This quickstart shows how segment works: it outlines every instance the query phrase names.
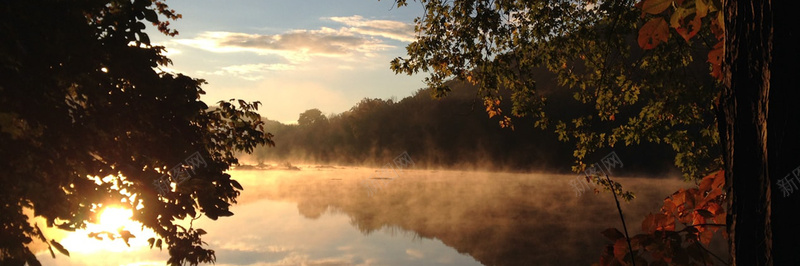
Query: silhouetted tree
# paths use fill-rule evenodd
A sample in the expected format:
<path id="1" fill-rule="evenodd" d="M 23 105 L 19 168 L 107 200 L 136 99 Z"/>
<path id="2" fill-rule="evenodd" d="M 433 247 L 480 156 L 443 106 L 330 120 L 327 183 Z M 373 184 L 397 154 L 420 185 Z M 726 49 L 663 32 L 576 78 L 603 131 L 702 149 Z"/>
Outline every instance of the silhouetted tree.
<path id="1" fill-rule="evenodd" d="M 322 123 L 327 122 L 327 118 L 324 116 L 320 110 L 315 108 L 316 109 L 310 109 L 300 114 L 298 120 L 298 124 L 301 126 L 309 126 L 313 125 L 317 123 Z"/>
<path id="2" fill-rule="evenodd" d="M 169 21 L 181 17 L 161 1 L 138 0 L 132 1 L 46 0 L 0 2 L 0 99 L 0 215 L 0 265 L 40 265 L 29 246 L 34 238 L 67 255 L 67 250 L 40 230 L 45 226 L 71 231 L 97 220 L 96 214 L 106 207 L 117 205 L 133 210 L 132 219 L 155 231 L 159 239 L 150 239 L 151 248 L 166 246 L 170 253 L 169 265 L 195 264 L 215 261 L 214 251 L 204 248 L 201 235 L 207 233 L 201 229 L 176 226 L 175 220 L 204 215 L 212 219 L 232 215 L 228 207 L 236 201 L 242 187 L 225 172 L 232 164 L 236 164 L 235 151 L 249 152 L 258 145 L 272 143 L 270 134 L 264 132 L 257 110 L 258 102 L 221 102 L 213 109 L 200 100 L 202 80 L 158 70 L 172 62 L 164 54 L 164 47 L 153 45 L 144 31 L 146 24 L 154 24 L 163 34 L 174 35 L 178 33 L 169 28 Z M 45 220 L 47 224 L 32 224 L 33 218 L 25 214 L 26 209 Z M 126 240 L 133 236 L 122 230 L 118 236 Z M 170 190 L 170 182 L 178 184 Z"/>

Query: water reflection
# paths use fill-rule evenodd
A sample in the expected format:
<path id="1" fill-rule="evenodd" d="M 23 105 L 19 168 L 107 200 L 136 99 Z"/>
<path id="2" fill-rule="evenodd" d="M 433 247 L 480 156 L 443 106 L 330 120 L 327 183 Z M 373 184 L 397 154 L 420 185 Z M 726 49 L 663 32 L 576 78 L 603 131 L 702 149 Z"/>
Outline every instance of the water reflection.
<path id="1" fill-rule="evenodd" d="M 370 197 L 360 181 L 373 175 L 374 169 L 338 169 L 309 167 L 299 171 L 235 171 L 231 173 L 245 188 L 238 204 L 233 207 L 235 215 L 212 222 L 206 219 L 197 220 L 194 226 L 206 229 L 210 233 L 204 238 L 217 253 L 218 265 L 588 265 L 597 260 L 604 245 L 609 243 L 598 233 L 608 227 L 621 227 L 612 196 L 608 193 L 576 195 L 569 185 L 570 175 L 524 174 L 407 170 L 384 189 Z M 634 202 L 622 205 L 633 234 L 637 233 L 644 214 L 655 211 L 661 199 L 686 184 L 676 180 L 663 180 L 627 178 L 618 180 L 638 195 Z M 47 253 L 38 256 L 44 265 L 163 265 L 168 253 L 163 251 L 134 248 L 126 252 L 104 254 L 73 252 L 70 259 L 62 256 L 53 261 Z"/>
<path id="2" fill-rule="evenodd" d="M 359 186 L 359 180 L 370 177 L 373 170 L 343 169 L 330 171 L 256 172 L 241 171 L 234 174 L 250 186 L 243 196 L 244 202 L 260 199 L 268 199 L 295 203 L 300 214 L 309 219 L 320 219 L 326 212 L 346 214 L 352 225 L 367 236 L 386 227 L 414 235 L 418 238 L 438 240 L 460 253 L 469 255 L 484 265 L 586 265 L 596 262 L 602 248 L 608 242 L 598 233 L 608 227 L 621 227 L 612 197 L 609 193 L 575 195 L 568 183 L 570 176 L 538 174 L 522 174 L 443 171 L 408 171 L 372 197 L 368 197 L 365 188 Z M 657 210 L 660 199 L 686 184 L 676 180 L 626 178 L 619 181 L 638 195 L 634 202 L 622 205 L 633 233 L 637 233 L 644 214 Z"/>

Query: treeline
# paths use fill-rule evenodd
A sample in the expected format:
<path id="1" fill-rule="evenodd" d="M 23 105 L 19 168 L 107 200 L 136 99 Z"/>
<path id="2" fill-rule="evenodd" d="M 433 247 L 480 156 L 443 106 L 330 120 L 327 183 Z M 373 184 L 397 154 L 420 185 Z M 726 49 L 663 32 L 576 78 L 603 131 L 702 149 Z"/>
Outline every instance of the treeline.
<path id="1" fill-rule="evenodd" d="M 270 120 L 266 120 L 266 130 L 274 134 L 275 147 L 259 147 L 247 161 L 258 163 L 301 163 L 380 166 L 389 162 L 400 153 L 407 152 L 419 168 L 481 169 L 515 171 L 536 171 L 569 172 L 575 160 L 572 156 L 573 144 L 560 142 L 554 133 L 534 128 L 532 118 L 514 118 L 514 129 L 500 127 L 498 117 L 489 118 L 475 88 L 464 83 L 451 82 L 452 92 L 442 99 L 433 99 L 427 89 L 422 89 L 400 101 L 364 98 L 347 112 L 326 116 L 319 109 L 312 109 L 300 114 L 297 125 L 288 125 Z M 650 145 L 615 150 L 622 158 L 628 171 L 635 172 L 658 173 L 671 169 L 669 150 Z M 554 106 L 555 116 L 562 112 L 580 112 L 580 106 Z M 504 110 L 511 110 L 511 106 L 500 106 Z M 560 97 L 572 97 L 567 94 Z"/>

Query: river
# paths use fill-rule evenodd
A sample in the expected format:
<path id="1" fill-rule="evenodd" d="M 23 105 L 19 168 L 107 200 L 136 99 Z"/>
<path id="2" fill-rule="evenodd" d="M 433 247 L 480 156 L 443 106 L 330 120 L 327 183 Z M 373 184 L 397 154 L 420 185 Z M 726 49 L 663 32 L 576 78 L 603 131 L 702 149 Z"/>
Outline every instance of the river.
<path id="1" fill-rule="evenodd" d="M 604 246 L 610 242 L 599 233 L 609 227 L 622 228 L 612 195 L 607 192 L 577 194 L 569 182 L 577 176 L 540 173 L 508 173 L 432 170 L 405 170 L 380 190 L 371 192 L 362 184 L 375 175 L 377 170 L 368 168 L 303 166 L 300 170 L 237 170 L 230 172 L 245 188 L 232 210 L 236 215 L 214 221 L 204 218 L 194 222 L 194 226 L 210 232 L 203 238 L 217 254 L 217 265 L 588 265 L 597 261 Z M 615 179 L 637 195 L 631 203 L 621 203 L 631 234 L 639 233 L 644 215 L 657 211 L 663 198 L 682 187 L 692 186 L 676 178 L 645 178 L 624 177 Z M 38 258 L 46 265 L 163 265 L 169 253 L 134 243 L 132 248 L 73 251 L 70 258 L 62 256 L 54 260 L 46 253 L 39 253 Z"/>

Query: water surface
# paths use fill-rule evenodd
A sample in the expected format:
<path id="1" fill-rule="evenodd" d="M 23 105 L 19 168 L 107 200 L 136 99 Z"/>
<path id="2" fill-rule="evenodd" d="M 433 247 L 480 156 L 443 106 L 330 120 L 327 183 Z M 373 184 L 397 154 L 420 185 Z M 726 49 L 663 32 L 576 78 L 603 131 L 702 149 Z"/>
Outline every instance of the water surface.
<path id="1" fill-rule="evenodd" d="M 365 168 L 327 168 L 303 167 L 301 171 L 265 170 L 232 171 L 232 175 L 245 187 L 238 204 L 233 206 L 234 216 L 222 218 L 213 222 L 205 218 L 194 222 L 195 227 L 203 228 L 210 233 L 203 238 L 217 253 L 217 265 L 588 265 L 597 261 L 604 246 L 609 243 L 599 232 L 610 227 L 622 228 L 612 195 L 606 192 L 577 195 L 569 183 L 576 175 L 530 174 L 451 171 L 406 170 L 381 190 L 370 196 L 362 181 L 373 176 L 376 170 Z M 147 239 L 142 238 L 130 248 L 96 251 L 88 250 L 73 252 L 71 258 L 59 257 L 55 260 L 50 259 L 49 253 L 41 253 L 39 257 L 45 265 L 163 265 L 168 256 L 166 251 L 151 250 L 140 244 Z M 631 234 L 638 233 L 645 214 L 657 211 L 663 198 L 680 188 L 691 185 L 675 179 L 617 178 L 619 182 L 638 196 L 632 203 L 622 203 Z M 107 257 L 98 262 L 98 256 Z"/>

